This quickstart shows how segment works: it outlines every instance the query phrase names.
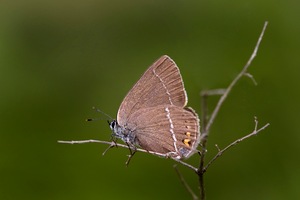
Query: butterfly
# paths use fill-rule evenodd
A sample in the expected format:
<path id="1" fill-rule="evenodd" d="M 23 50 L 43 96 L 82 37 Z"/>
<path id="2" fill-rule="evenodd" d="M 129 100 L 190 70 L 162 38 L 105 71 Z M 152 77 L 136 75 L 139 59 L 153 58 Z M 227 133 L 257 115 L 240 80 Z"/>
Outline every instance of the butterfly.
<path id="1" fill-rule="evenodd" d="M 120 106 L 118 111 L 116 120 L 109 122 L 110 127 L 113 132 L 112 137 L 122 139 L 128 145 L 132 155 L 135 153 L 136 148 L 141 148 L 153 154 L 166 157 L 170 157 L 174 159 L 179 159 L 188 158 L 197 151 L 196 149 L 200 141 L 200 128 L 198 116 L 194 110 L 186 107 L 188 100 L 186 92 L 179 69 L 175 62 L 168 55 L 163 55 L 149 67 L 128 93 L 125 97 Z"/>

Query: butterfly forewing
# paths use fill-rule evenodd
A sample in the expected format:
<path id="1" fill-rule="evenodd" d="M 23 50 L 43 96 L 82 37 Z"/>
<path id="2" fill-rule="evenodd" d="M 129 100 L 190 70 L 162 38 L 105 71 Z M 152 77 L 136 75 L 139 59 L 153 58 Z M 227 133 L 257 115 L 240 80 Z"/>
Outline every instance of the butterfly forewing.
<path id="1" fill-rule="evenodd" d="M 187 102 L 187 97 L 186 92 L 184 88 L 183 82 L 178 68 L 174 61 L 169 57 L 164 55 L 148 68 L 148 69 L 129 92 L 126 96 L 122 102 L 120 107 L 118 111 L 117 120 L 120 125 L 125 125 L 128 120 L 128 117 L 135 112 L 144 108 L 154 107 L 160 105 L 173 105 L 181 107 L 185 106 Z"/>

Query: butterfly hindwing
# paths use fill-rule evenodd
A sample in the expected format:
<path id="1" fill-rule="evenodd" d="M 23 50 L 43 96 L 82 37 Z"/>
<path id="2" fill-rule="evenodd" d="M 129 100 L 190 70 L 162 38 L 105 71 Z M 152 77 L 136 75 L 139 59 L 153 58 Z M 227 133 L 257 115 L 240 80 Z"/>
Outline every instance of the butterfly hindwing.
<path id="1" fill-rule="evenodd" d="M 179 107 L 172 105 L 162 105 L 149 108 L 144 108 L 132 114 L 128 121 L 127 128 L 130 129 L 137 139 L 137 145 L 144 149 L 162 154 L 168 154 L 175 158 L 188 158 L 195 150 L 199 143 L 200 132 L 199 131 L 199 120 L 197 114 L 192 109 Z"/>

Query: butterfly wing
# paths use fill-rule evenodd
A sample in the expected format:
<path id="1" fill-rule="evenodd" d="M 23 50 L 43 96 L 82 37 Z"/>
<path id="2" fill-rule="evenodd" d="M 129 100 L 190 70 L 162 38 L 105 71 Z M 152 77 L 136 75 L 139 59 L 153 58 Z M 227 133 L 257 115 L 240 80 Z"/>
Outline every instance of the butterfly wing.
<path id="1" fill-rule="evenodd" d="M 200 132 L 199 119 L 196 113 L 191 108 L 183 108 L 172 105 L 162 105 L 150 108 L 143 108 L 132 114 L 128 121 L 127 128 L 130 129 L 137 139 L 137 145 L 146 150 L 169 155 L 177 159 L 187 158 L 197 151 L 195 150 L 199 144 L 200 136 Z"/>
<path id="2" fill-rule="evenodd" d="M 128 120 L 128 116 L 143 108 L 152 107 L 160 105 L 173 105 L 183 107 L 187 104 L 187 97 L 186 93 L 180 73 L 179 69 L 173 60 L 169 56 L 164 55 L 151 65 L 129 92 L 124 99 L 119 108 L 117 116 L 117 121 L 121 126 L 125 125 Z"/>

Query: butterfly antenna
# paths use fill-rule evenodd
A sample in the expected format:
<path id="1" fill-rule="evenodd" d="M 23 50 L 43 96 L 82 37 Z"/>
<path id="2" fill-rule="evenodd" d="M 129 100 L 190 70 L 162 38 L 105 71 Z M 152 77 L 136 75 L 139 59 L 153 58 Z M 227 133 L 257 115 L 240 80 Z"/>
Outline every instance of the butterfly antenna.
<path id="1" fill-rule="evenodd" d="M 105 116 L 111 120 L 113 120 L 113 118 L 112 117 L 101 110 L 95 107 L 91 108 L 94 110 L 95 110 L 95 111 L 100 113 Z M 101 118 L 90 118 L 86 119 L 86 121 L 90 121 L 101 120 Z"/>

